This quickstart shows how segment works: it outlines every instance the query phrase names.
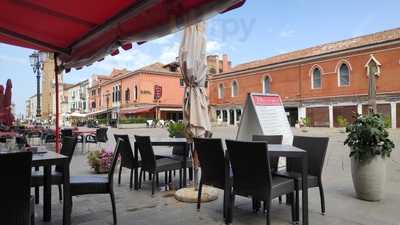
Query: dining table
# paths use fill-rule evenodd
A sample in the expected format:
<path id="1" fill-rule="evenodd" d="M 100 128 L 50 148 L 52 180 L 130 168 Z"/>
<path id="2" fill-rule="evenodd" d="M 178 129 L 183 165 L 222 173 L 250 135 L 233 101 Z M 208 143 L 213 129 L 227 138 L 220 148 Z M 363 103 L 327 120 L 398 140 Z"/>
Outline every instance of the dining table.
<path id="1" fill-rule="evenodd" d="M 71 225 L 71 198 L 66 196 L 70 196 L 70 185 L 69 178 L 70 180 L 69 162 L 68 157 L 58 153 L 51 151 L 47 151 L 45 147 L 41 146 L 33 153 L 32 158 L 32 167 L 43 167 L 44 176 L 43 197 L 43 221 L 47 222 L 51 220 L 51 200 L 52 196 L 51 185 L 51 173 L 52 167 L 57 165 L 63 167 L 63 205 L 63 225 Z"/>
<path id="2" fill-rule="evenodd" d="M 152 146 L 166 146 L 170 147 L 177 146 L 182 146 L 186 154 L 183 155 L 182 163 L 183 173 L 183 186 L 186 186 L 187 170 L 186 172 L 187 166 L 187 157 L 189 156 L 190 148 L 190 143 L 188 143 L 186 138 L 177 138 L 166 137 L 162 138 L 151 138 L 151 142 Z M 138 170 L 134 170 L 134 177 L 135 189 L 138 189 Z M 137 159 L 139 155 L 138 149 L 136 145 L 134 145 L 134 155 Z M 167 157 L 170 155 L 164 155 Z"/>

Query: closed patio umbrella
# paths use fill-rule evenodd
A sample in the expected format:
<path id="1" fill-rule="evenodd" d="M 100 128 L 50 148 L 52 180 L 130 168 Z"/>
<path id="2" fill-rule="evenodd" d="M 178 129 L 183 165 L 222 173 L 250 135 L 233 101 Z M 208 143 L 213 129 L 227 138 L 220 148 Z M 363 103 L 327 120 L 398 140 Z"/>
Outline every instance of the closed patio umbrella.
<path id="1" fill-rule="evenodd" d="M 185 28 L 179 54 L 180 65 L 185 83 L 183 115 L 183 121 L 185 125 L 185 131 L 187 139 L 191 141 L 193 137 L 203 137 L 210 132 L 211 128 L 208 110 L 208 99 L 205 85 L 207 77 L 206 43 L 205 28 L 205 23 L 203 22 Z M 194 188 L 188 188 L 178 191 L 175 196 L 178 200 L 191 201 L 196 200 L 198 184 L 198 166 L 197 157 L 194 150 L 192 152 L 193 160 L 194 182 Z"/>
<path id="2" fill-rule="evenodd" d="M 205 23 L 203 22 L 185 28 L 179 54 L 180 65 L 185 83 L 183 118 L 188 138 L 201 137 L 210 131 L 211 126 L 208 111 L 208 98 L 205 86 L 207 75 L 206 44 L 205 29 Z"/>

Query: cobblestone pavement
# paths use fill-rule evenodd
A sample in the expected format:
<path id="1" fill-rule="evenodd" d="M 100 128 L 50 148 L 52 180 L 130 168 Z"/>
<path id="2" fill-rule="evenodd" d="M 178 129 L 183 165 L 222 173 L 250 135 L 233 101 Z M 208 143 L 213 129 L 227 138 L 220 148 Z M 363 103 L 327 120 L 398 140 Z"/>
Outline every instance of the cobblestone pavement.
<path id="1" fill-rule="evenodd" d="M 348 157 L 348 148 L 343 145 L 345 135 L 341 129 L 310 128 L 305 131 L 298 129 L 294 130 L 294 134 L 312 136 L 329 136 L 330 140 L 323 175 L 323 181 L 325 188 L 327 214 L 324 216 L 320 215 L 319 189 L 310 189 L 309 194 L 310 225 L 390 225 L 400 225 L 400 215 L 399 210 L 400 202 L 400 153 L 399 149 L 400 143 L 400 130 L 390 130 L 391 136 L 397 145 L 391 159 L 387 161 L 387 178 L 385 198 L 379 202 L 368 202 L 355 199 L 350 172 L 350 161 Z M 118 224 L 123 225 L 132 224 L 136 225 L 201 224 L 206 225 L 223 224 L 222 213 L 222 191 L 217 201 L 202 204 L 201 212 L 197 212 L 194 204 L 182 203 L 175 200 L 171 191 L 165 192 L 162 186 L 152 198 L 150 183 L 146 182 L 140 191 L 129 190 L 129 170 L 124 170 L 121 185 L 115 184 Z M 112 224 L 112 214 L 110 200 L 108 195 L 90 195 L 73 198 L 72 224 L 81 225 L 93 225 Z M 261 213 L 255 214 L 251 212 L 251 203 L 249 199 L 238 197 L 235 206 L 233 224 L 265 224 L 265 216 Z M 40 225 L 51 225 L 62 224 L 62 205 L 58 200 L 57 188 L 53 187 L 53 195 L 52 222 L 48 223 L 42 222 L 42 203 L 36 206 L 36 222 Z M 290 224 L 290 207 L 284 204 L 279 204 L 275 199 L 271 207 L 272 225 Z M 71 165 L 72 175 L 93 174 L 86 163 L 86 154 L 82 154 L 78 145 Z M 154 137 L 166 137 L 168 132 L 164 129 L 154 128 L 142 129 L 112 129 L 109 133 L 110 137 L 113 133 L 147 135 Z M 235 138 L 236 129 L 227 127 L 215 127 L 214 132 L 214 137 L 229 138 Z M 156 151 L 169 151 L 169 148 L 161 148 Z M 114 145 L 113 138 L 110 138 L 109 145 Z M 95 149 L 96 145 L 92 145 L 89 149 Z M 161 186 L 164 179 L 161 176 Z"/>

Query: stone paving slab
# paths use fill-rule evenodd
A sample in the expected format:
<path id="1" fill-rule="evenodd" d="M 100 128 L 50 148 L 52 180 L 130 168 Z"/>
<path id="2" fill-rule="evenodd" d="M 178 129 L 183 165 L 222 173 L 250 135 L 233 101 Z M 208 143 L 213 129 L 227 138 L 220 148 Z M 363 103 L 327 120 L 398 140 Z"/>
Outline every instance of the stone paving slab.
<path id="1" fill-rule="evenodd" d="M 307 129 L 307 133 L 299 129 L 294 130 L 294 134 L 314 136 L 329 136 L 330 140 L 323 176 L 323 181 L 325 188 L 327 214 L 323 217 L 320 213 L 320 203 L 318 189 L 310 189 L 309 194 L 310 225 L 400 225 L 400 216 L 399 210 L 400 204 L 400 153 L 399 149 L 400 143 L 400 130 L 391 130 L 390 132 L 396 144 L 396 150 L 391 158 L 387 163 L 388 175 L 385 198 L 380 202 L 367 202 L 356 199 L 353 191 L 347 147 L 342 146 L 345 136 L 340 129 Z M 122 184 L 118 185 L 115 178 L 115 190 L 118 221 L 118 225 L 128 225 L 132 224 L 139 225 L 178 225 L 197 224 L 206 225 L 223 224 L 222 213 L 222 191 L 220 191 L 218 200 L 208 203 L 203 203 L 199 213 L 196 209 L 196 205 L 192 204 L 179 202 L 174 199 L 171 191 L 165 192 L 163 187 L 152 197 L 150 183 L 146 181 L 140 191 L 129 190 L 129 170 L 123 170 Z M 81 225 L 95 225 L 112 224 L 112 215 L 110 199 L 108 195 L 89 195 L 73 198 L 72 224 Z M 246 224 L 250 225 L 265 224 L 265 216 L 261 213 L 255 214 L 251 212 L 251 200 L 237 196 L 234 212 L 234 219 L 233 224 Z M 49 224 L 42 222 L 42 204 L 36 205 L 36 224 L 43 225 L 51 225 L 62 224 L 62 205 L 58 200 L 58 189 L 53 187 L 53 201 L 52 220 Z M 285 204 L 280 204 L 274 199 L 271 209 L 272 225 L 282 225 L 291 224 L 290 207 Z M 72 161 L 71 170 L 72 175 L 80 175 L 93 174 L 86 163 L 86 156 L 79 151 L 80 145 Z M 112 129 L 110 133 L 122 133 L 148 135 L 155 137 L 167 137 L 166 129 L 150 128 L 143 129 Z M 235 138 L 236 128 L 227 128 L 219 127 L 214 129 L 214 137 L 229 138 Z M 170 148 L 159 148 L 158 151 L 170 151 Z M 163 175 L 160 173 L 160 182 L 163 186 Z M 113 138 L 110 137 L 110 144 L 113 145 Z M 89 148 L 94 149 L 96 144 Z M 173 181 L 177 184 L 177 178 Z"/>

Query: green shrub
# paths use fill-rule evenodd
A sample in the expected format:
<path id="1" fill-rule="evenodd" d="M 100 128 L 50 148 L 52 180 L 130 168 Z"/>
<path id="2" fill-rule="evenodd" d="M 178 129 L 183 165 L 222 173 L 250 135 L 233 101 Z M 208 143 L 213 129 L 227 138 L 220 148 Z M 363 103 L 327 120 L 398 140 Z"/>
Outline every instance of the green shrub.
<path id="1" fill-rule="evenodd" d="M 146 123 L 147 118 L 142 118 L 138 117 L 140 118 L 130 117 L 122 117 L 124 118 L 120 118 L 119 121 L 120 124 L 131 124 Z"/>
<path id="2" fill-rule="evenodd" d="M 347 119 L 345 117 L 341 115 L 340 115 L 336 117 L 336 121 L 339 127 L 347 127 L 348 123 Z"/>
<path id="3" fill-rule="evenodd" d="M 384 116 L 384 124 L 385 128 L 390 128 L 391 126 L 391 117 L 390 116 L 386 116 L 385 118 Z"/>
<path id="4" fill-rule="evenodd" d="M 103 124 L 103 125 L 107 124 L 108 121 L 107 118 L 101 118 L 97 119 L 97 120 L 99 124 Z"/>
<path id="5" fill-rule="evenodd" d="M 169 136 L 172 137 L 176 137 L 174 136 L 180 135 L 184 136 L 185 135 L 184 130 L 185 130 L 185 126 L 182 122 L 179 122 L 175 123 L 171 123 L 168 127 Z"/>
<path id="6" fill-rule="evenodd" d="M 309 117 L 305 117 L 300 119 L 300 123 L 303 124 L 304 127 L 310 127 L 311 125 L 311 119 Z"/>

